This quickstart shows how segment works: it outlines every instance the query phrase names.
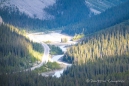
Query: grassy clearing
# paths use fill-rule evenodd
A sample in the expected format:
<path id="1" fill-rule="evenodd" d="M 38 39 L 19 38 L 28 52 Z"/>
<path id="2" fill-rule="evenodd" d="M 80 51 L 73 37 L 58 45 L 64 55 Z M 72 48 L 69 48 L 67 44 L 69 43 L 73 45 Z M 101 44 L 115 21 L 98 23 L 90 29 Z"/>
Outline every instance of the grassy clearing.
<path id="1" fill-rule="evenodd" d="M 57 69 L 60 69 L 61 68 L 59 64 L 56 62 L 48 62 L 48 63 L 44 65 L 39 68 L 38 68 L 33 71 L 40 73 L 49 71 Z"/>
<path id="2" fill-rule="evenodd" d="M 82 34 L 77 34 L 73 37 L 72 41 L 76 41 L 84 37 L 86 35 Z"/>

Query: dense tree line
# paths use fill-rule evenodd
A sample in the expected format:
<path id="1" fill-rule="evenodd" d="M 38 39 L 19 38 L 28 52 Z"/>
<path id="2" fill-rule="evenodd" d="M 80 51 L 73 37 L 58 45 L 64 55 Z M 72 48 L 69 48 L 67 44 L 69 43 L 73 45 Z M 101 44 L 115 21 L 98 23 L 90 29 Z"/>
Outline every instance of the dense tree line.
<path id="1" fill-rule="evenodd" d="M 43 53 L 44 50 L 42 45 L 38 43 L 34 42 L 33 41 L 32 46 L 34 50 L 39 52 L 42 53 Z"/>
<path id="2" fill-rule="evenodd" d="M 53 55 L 59 55 L 63 54 L 63 52 L 58 46 L 50 45 L 49 44 L 50 50 L 50 54 Z"/>
<path id="3" fill-rule="evenodd" d="M 4 6 L 6 7 L 0 8 L 0 15 L 5 23 L 6 23 L 16 26 L 14 27 L 18 27 L 24 29 L 34 31 L 38 31 L 36 30 L 40 31 L 44 31 L 44 29 L 48 29 L 51 28 L 52 25 L 54 25 L 54 22 L 45 20 L 41 20 L 36 18 L 32 18 L 25 14 L 26 13 L 21 13 L 18 8 L 11 8 Z"/>
<path id="4" fill-rule="evenodd" d="M 75 1 L 71 0 L 57 0 L 56 3 L 57 4 L 53 4 L 55 5 L 48 7 L 50 8 L 46 8 L 46 10 L 49 14 L 54 15 L 55 19 L 53 20 L 58 24 L 60 25 L 58 26 L 63 26 L 71 24 L 78 22 L 79 22 L 88 18 L 89 18 L 90 10 L 85 3 L 85 0 L 73 0 Z"/>
<path id="5" fill-rule="evenodd" d="M 94 34 L 88 35 L 83 39 L 82 43 L 81 43 L 76 46 L 74 46 L 70 47 L 65 55 L 64 61 L 65 60 L 70 62 L 74 62 L 76 64 L 81 64 L 86 63 L 89 59 L 93 61 L 95 61 L 95 58 L 101 58 L 105 57 L 116 56 L 129 55 L 129 25 L 129 20 L 125 22 L 114 26 L 101 31 Z"/>
<path id="6" fill-rule="evenodd" d="M 129 12 L 129 7 L 128 3 L 129 5 L 129 0 L 128 1 L 119 5 L 106 10 L 106 11 L 98 15 L 92 17 L 84 21 L 80 22 L 76 24 L 74 24 L 67 26 L 63 27 L 64 31 L 63 29 L 62 33 L 66 33 L 72 35 L 78 34 L 79 33 L 90 34 L 95 32 L 109 27 L 119 23 L 128 19 L 129 19 L 129 14 L 128 16 Z"/>
<path id="7" fill-rule="evenodd" d="M 29 63 L 31 62 L 32 63 L 36 61 L 40 58 L 42 54 L 40 52 L 39 54 L 39 49 L 37 49 L 38 48 L 34 46 L 39 46 L 41 47 L 40 50 L 42 47 L 40 45 L 32 42 L 25 37 L 24 34 L 21 33 L 23 32 L 14 27 L 10 25 L 4 24 L 3 23 L 0 27 L 0 73 L 7 72 L 11 72 L 16 71 L 29 67 L 30 65 Z"/>
<path id="8" fill-rule="evenodd" d="M 45 11 L 54 16 L 54 18 L 46 20 L 41 20 L 37 18 L 32 18 L 25 14 L 26 13 L 21 13 L 17 7 L 6 7 L 6 6 L 2 8 L 0 8 L 0 15 L 3 19 L 4 22 L 11 24 L 20 28 L 23 28 L 27 30 L 33 30 L 44 31 L 44 29 L 49 29 L 61 27 L 69 24 L 81 21 L 82 19 L 86 19 L 88 17 L 89 13 L 89 8 L 85 5 L 85 1 L 83 0 L 70 1 L 68 0 L 57 0 L 57 2 L 54 6 L 46 8 Z"/>
<path id="9" fill-rule="evenodd" d="M 95 62 L 96 63 L 91 62 L 88 64 L 80 66 L 73 66 L 64 72 L 64 75 L 59 78 L 53 77 L 44 77 L 36 73 L 32 72 L 26 72 L 11 74 L 6 74 L 0 75 L 0 85 L 3 86 L 35 86 L 98 86 L 128 86 L 129 84 L 128 80 L 129 78 L 129 72 L 118 72 L 114 71 L 114 73 L 112 70 L 116 70 L 116 68 L 114 69 L 112 69 L 113 65 L 111 66 L 110 64 L 109 69 L 110 69 L 111 67 L 111 71 L 107 71 L 103 63 L 108 60 L 106 58 L 104 61 L 100 59 L 99 61 Z M 113 81 L 119 81 L 117 82 L 111 82 Z M 101 65 L 102 62 L 102 67 Z M 114 67 L 116 66 L 115 64 Z M 105 81 L 107 82 L 102 82 Z M 117 70 L 119 70 L 118 68 Z"/>

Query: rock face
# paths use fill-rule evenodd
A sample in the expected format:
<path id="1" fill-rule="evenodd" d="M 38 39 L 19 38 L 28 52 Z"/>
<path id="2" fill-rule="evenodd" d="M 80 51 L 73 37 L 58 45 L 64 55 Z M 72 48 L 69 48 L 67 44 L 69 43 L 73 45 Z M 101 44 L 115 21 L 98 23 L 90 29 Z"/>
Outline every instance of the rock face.
<path id="1" fill-rule="evenodd" d="M 0 25 L 1 25 L 3 21 L 0 15 Z"/>
<path id="2" fill-rule="evenodd" d="M 0 0 L 0 8 L 3 8 L 8 7 L 13 9 L 13 11 L 14 11 L 18 9 L 21 13 L 24 13 L 32 18 L 36 18 L 45 20 L 53 18 L 53 16 L 48 14 L 44 9 L 50 6 L 51 6 L 56 3 L 56 0 Z"/>

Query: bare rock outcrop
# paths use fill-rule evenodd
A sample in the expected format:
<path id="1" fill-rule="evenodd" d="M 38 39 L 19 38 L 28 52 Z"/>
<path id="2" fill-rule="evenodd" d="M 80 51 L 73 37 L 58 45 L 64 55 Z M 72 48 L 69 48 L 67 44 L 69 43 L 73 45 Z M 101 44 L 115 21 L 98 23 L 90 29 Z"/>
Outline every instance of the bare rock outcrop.
<path id="1" fill-rule="evenodd" d="M 0 25 L 1 25 L 3 21 L 0 15 Z"/>

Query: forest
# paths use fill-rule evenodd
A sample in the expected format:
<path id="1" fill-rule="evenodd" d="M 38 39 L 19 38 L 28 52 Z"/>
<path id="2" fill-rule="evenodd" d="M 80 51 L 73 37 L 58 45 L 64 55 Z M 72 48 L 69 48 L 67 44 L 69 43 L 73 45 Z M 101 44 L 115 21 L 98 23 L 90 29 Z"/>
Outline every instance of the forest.
<path id="1" fill-rule="evenodd" d="M 85 3 L 85 0 L 73 0 L 75 1 L 71 0 L 57 0 L 56 5 L 55 3 L 52 7 L 51 5 L 50 7 L 45 9 L 46 11 L 47 12 L 55 17 L 56 18 L 52 20 L 57 23 L 58 27 L 66 26 L 67 25 L 76 23 L 86 19 L 89 18 L 90 9 L 88 7 Z"/>
<path id="2" fill-rule="evenodd" d="M 57 4 L 54 5 L 50 7 L 45 9 L 47 13 L 48 13 L 54 16 L 56 18 L 47 20 L 42 20 L 35 18 L 31 18 L 24 13 L 21 13 L 17 7 L 15 8 L 10 8 L 5 6 L 4 8 L 0 8 L 0 15 L 3 19 L 4 22 L 15 26 L 16 27 L 24 29 L 28 31 L 42 31 L 49 30 L 57 28 L 61 29 L 61 27 L 67 25 L 75 23 L 83 20 L 88 18 L 89 12 L 89 8 L 84 4 L 85 2 L 85 0 L 76 0 L 76 1 L 74 0 L 74 4 L 72 0 L 57 0 Z"/>
<path id="3" fill-rule="evenodd" d="M 32 66 L 34 62 L 42 60 L 41 59 L 41 58 L 43 51 L 42 45 L 37 43 L 32 42 L 24 36 L 26 35 L 22 33 L 24 32 L 22 31 L 21 31 L 15 27 L 11 25 L 3 23 L 4 24 L 0 25 L 0 74 L 3 73 L 8 73 L 16 71 L 22 70 L 24 69 Z"/>
<path id="4" fill-rule="evenodd" d="M 52 77 L 43 77 L 43 76 L 32 71 L 25 72 L 19 73 L 21 72 L 16 73 L 6 74 L 0 74 L 0 85 L 3 86 L 51 86 L 128 86 L 129 84 L 129 58 L 129 53 L 128 55 L 129 49 L 129 20 L 126 21 L 121 23 L 101 31 L 94 33 L 95 34 L 86 35 L 82 42 L 81 41 L 78 45 L 70 47 L 68 50 L 65 55 L 64 59 L 65 61 L 73 63 L 73 67 L 68 67 L 63 73 L 63 74 L 60 78 Z"/>
<path id="5" fill-rule="evenodd" d="M 95 61 L 95 57 L 96 59 L 98 58 L 109 57 L 116 56 L 129 55 L 129 25 L 129 20 L 125 21 L 127 22 L 122 23 L 106 29 L 104 30 L 102 30 L 93 34 L 87 35 L 86 36 L 81 43 L 80 42 L 77 46 L 73 46 L 71 47 L 66 51 L 68 51 L 65 55 L 64 61 L 65 60 L 66 60 L 72 63 L 79 64 L 85 63 L 89 60 Z"/>
<path id="6" fill-rule="evenodd" d="M 127 0 L 126 2 L 116 6 L 109 9 L 98 15 L 94 15 L 90 13 L 90 9 L 83 3 L 86 1 L 82 0 L 74 0 L 74 4 L 72 1 L 66 0 L 57 0 L 57 4 L 52 5 L 54 6 L 50 6 L 50 7 L 45 9 L 46 12 L 54 16 L 55 17 L 54 19 L 46 20 L 40 20 L 36 18 L 31 18 L 24 13 L 21 13 L 18 9 L 18 8 L 10 8 L 8 7 L 0 8 L 0 14 L 3 19 L 4 22 L 15 26 L 16 27 L 27 30 L 28 31 L 42 31 L 56 29 L 63 29 L 62 33 L 65 33 L 71 35 L 79 34 L 80 33 L 89 34 L 100 30 L 114 25 L 119 23 L 127 19 L 129 19 L 129 5 L 128 7 L 129 1 Z M 91 17 L 88 16 L 90 15 Z M 15 11 L 13 10 L 15 9 Z"/>
<path id="7" fill-rule="evenodd" d="M 40 31 L 44 31 L 44 28 L 48 29 L 47 25 L 46 27 L 47 24 L 41 20 L 34 18 L 36 19 L 31 18 L 24 13 L 21 13 L 18 9 L 17 7 L 14 12 L 14 8 L 5 7 L 1 9 L 0 7 L 0 14 L 2 18 L 5 23 L 10 24 L 14 26 L 19 28 L 20 29 L 25 29 L 27 31 L 38 31 L 36 30 Z M 11 13 L 8 13 L 9 12 Z"/>
<path id="8" fill-rule="evenodd" d="M 108 9 L 102 13 L 98 15 L 94 16 L 93 16 L 78 23 L 69 25 L 64 27 L 63 28 L 62 34 L 63 33 L 65 33 L 71 35 L 80 34 L 78 33 L 90 34 L 101 30 L 107 28 L 111 26 L 113 26 L 122 22 L 128 19 L 129 19 L 129 1 L 126 1 L 126 2 L 119 5 L 111 8 L 109 9 Z"/>
<path id="9" fill-rule="evenodd" d="M 35 43 L 27 39 L 23 30 L 14 27 L 16 22 L 16 26 L 18 26 L 26 28 L 26 26 L 30 27 L 32 23 L 33 30 L 37 23 L 37 29 L 42 23 L 42 21 L 37 22 L 33 21 L 26 16 L 26 20 L 21 21 L 21 22 L 17 20 L 21 16 L 16 15 L 18 11 L 13 15 L 7 14 L 7 9 L 4 14 L 0 13 L 4 21 L 10 24 L 3 23 L 0 27 L 0 86 L 129 86 L 129 14 L 129 5 L 128 7 L 129 1 L 120 5 L 107 10 L 99 15 L 92 17 L 87 20 L 85 20 L 78 24 L 71 25 L 64 27 L 63 33 L 67 33 L 71 35 L 75 35 L 73 40 L 80 38 L 79 43 L 68 48 L 66 53 L 64 54 L 63 61 L 70 63 L 72 63 L 72 66 L 67 68 L 59 78 L 51 76 L 44 77 L 36 71 L 41 72 L 47 70 L 43 68 L 48 66 L 52 69 L 60 68 L 57 63 L 48 63 L 35 71 L 31 71 L 15 72 L 20 71 L 32 66 L 34 62 L 41 60 L 41 56 L 43 51 L 41 44 Z M 56 49 L 57 51 L 53 53 L 62 53 L 58 47 L 51 46 L 52 51 Z M 16 16 L 16 20 L 12 22 L 12 18 Z M 75 20 L 67 20 L 69 23 Z M 59 19 L 62 17 L 61 14 L 55 16 L 60 16 Z M 7 15 L 12 17 L 6 19 Z M 65 21 L 60 22 L 65 24 Z M 14 26 L 10 25 L 11 22 Z M 28 24 L 27 22 L 32 21 Z M 45 27 L 49 28 L 46 25 Z M 49 11 L 53 11 L 52 9 Z M 56 23 L 52 23 L 56 25 Z M 52 27 L 51 25 L 50 23 L 50 27 Z M 63 2 L 58 2 L 61 3 Z M 60 12 L 60 7 L 59 10 Z M 76 16 L 78 15 L 73 15 Z"/>
<path id="10" fill-rule="evenodd" d="M 65 71 L 63 76 L 80 77 L 80 78 L 84 77 L 90 79 L 92 79 L 97 80 L 95 79 L 105 80 L 109 79 L 109 78 L 113 80 L 122 79 L 128 82 L 129 74 L 129 53 L 129 20 L 126 21 L 120 24 L 118 24 L 114 26 L 101 31 L 97 32 L 93 34 L 87 35 L 86 36 L 80 44 L 70 47 L 64 57 L 63 60 L 74 64 L 72 67 Z"/>
<path id="11" fill-rule="evenodd" d="M 63 51 L 58 47 L 53 45 L 49 45 L 50 50 L 50 54 L 53 55 L 59 55 L 63 54 Z"/>

